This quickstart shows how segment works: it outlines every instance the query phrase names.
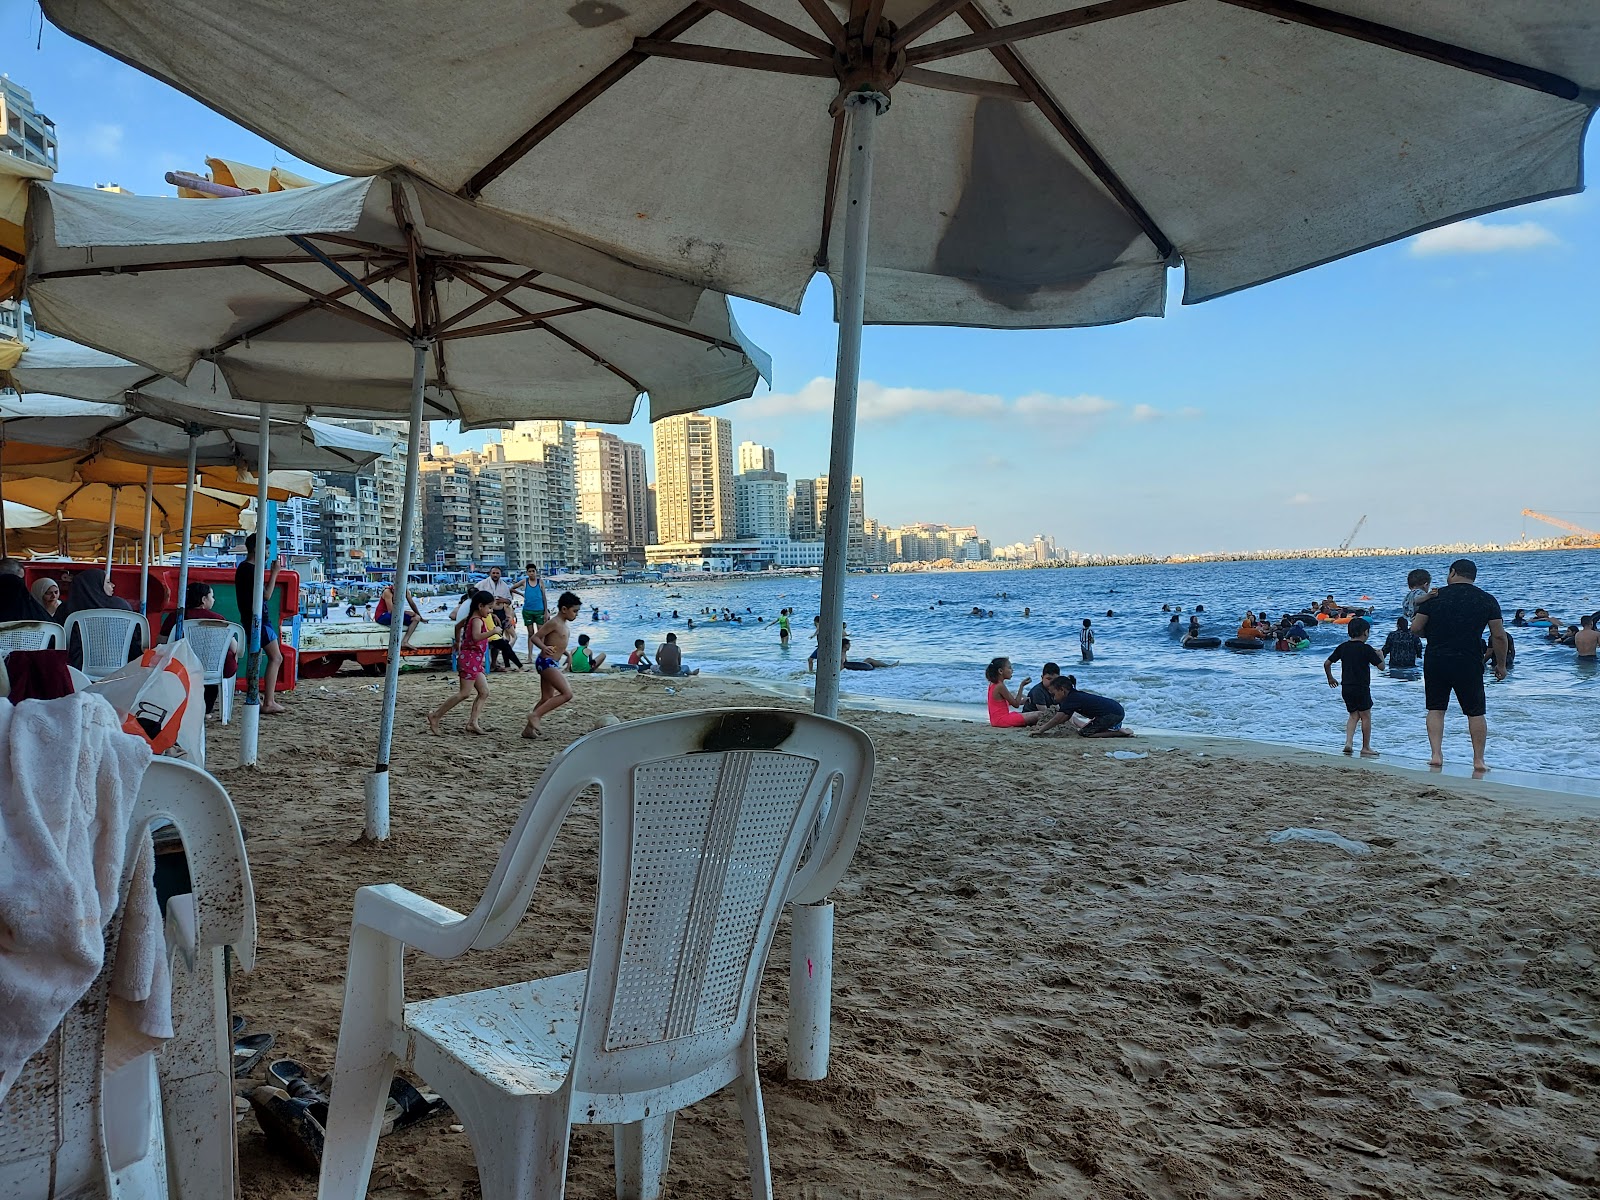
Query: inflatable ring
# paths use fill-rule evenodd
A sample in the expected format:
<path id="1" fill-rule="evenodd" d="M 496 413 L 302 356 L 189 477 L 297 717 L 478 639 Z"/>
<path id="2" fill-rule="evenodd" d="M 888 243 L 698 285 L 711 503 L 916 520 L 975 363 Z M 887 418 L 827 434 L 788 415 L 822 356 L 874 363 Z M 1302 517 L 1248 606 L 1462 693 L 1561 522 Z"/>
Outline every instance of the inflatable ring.
<path id="1" fill-rule="evenodd" d="M 1186 637 L 1181 644 L 1184 649 L 1211 649 L 1220 647 L 1222 643 L 1218 637 Z"/>
<path id="2" fill-rule="evenodd" d="M 1259 650 L 1264 648 L 1265 644 L 1262 640 L 1253 638 L 1229 638 L 1223 644 L 1228 648 L 1238 650 Z"/>
<path id="3" fill-rule="evenodd" d="M 1344 616 L 1332 616 L 1319 614 L 1318 618 L 1318 622 L 1323 624 L 1346 625 L 1354 618 L 1354 615 Z"/>

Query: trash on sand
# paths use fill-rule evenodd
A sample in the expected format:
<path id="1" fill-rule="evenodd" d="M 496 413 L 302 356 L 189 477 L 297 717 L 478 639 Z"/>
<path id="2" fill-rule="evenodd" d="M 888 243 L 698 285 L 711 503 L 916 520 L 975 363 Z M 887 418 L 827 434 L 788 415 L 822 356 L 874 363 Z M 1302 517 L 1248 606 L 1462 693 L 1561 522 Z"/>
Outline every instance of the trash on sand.
<path id="1" fill-rule="evenodd" d="M 1106 757 L 1114 759 L 1125 760 L 1132 760 L 1148 758 L 1148 752 L 1128 751 L 1117 750 L 1119 751 L 1106 751 Z"/>
<path id="2" fill-rule="evenodd" d="M 1372 853 L 1372 848 L 1369 844 L 1347 838 L 1328 830 L 1297 827 L 1272 832 L 1268 838 L 1269 843 L 1275 844 L 1291 841 L 1308 841 L 1336 847 L 1354 855 L 1366 855 Z"/>

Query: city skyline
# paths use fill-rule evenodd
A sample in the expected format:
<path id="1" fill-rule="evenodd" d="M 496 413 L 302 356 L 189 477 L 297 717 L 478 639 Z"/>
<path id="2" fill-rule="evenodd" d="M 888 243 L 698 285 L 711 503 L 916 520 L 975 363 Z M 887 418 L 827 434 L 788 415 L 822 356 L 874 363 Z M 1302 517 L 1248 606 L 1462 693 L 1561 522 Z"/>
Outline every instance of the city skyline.
<path id="1" fill-rule="evenodd" d="M 1515 539 L 1526 507 L 1583 520 L 1600 507 L 1600 481 L 1584 431 L 1592 420 L 1600 352 L 1587 312 L 1588 264 L 1600 250 L 1597 202 L 1583 194 L 1466 221 L 1197 307 L 1180 307 L 1181 273 L 1172 276 L 1167 317 L 1090 330 L 1020 332 L 871 326 L 865 337 L 856 471 L 871 483 L 870 515 L 889 527 L 931 519 L 980 526 L 999 546 L 1046 532 L 1077 551 L 1160 554 L 1339 544 L 1362 515 L 1370 517 L 1359 544 L 1396 545 Z M 45 26 L 27 5 L 0 12 L 0 42 L 13 50 L 0 64 L 56 123 L 62 183 L 118 183 L 140 194 L 170 194 L 163 172 L 200 169 L 206 154 L 282 167 L 318 180 L 329 179 L 171 89 Z M 790 480 L 826 474 L 835 331 L 829 285 L 817 279 L 797 316 L 735 300 L 740 326 L 775 357 L 774 389 L 714 411 L 732 421 L 737 439 L 772 446 Z M 607 430 L 654 453 L 650 427 L 642 417 Z M 480 445 L 484 435 L 437 426 L 433 434 L 457 450 Z"/>

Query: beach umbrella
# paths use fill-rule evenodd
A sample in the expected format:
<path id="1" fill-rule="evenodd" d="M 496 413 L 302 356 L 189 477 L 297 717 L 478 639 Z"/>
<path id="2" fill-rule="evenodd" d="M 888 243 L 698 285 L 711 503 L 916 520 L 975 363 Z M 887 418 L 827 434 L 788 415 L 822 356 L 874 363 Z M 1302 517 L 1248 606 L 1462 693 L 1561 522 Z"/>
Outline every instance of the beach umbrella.
<path id="1" fill-rule="evenodd" d="M 265 426 L 273 404 L 410 417 L 407 469 L 396 568 L 397 605 L 402 611 L 416 506 L 420 431 L 424 416 L 454 418 L 471 427 L 533 417 L 627 422 L 644 392 L 657 418 L 749 396 L 767 368 L 765 355 L 744 341 L 722 297 L 494 214 L 396 171 L 379 176 L 207 203 L 102 194 L 90 189 L 36 184 L 30 200 L 29 291 L 40 327 L 134 361 L 185 384 L 257 403 Z M 388 836 L 388 769 L 398 682 L 400 625 L 392 629 L 375 768 L 367 783 L 367 834 L 376 840 Z M 248 697 L 241 728 L 241 760 L 254 762 L 257 708 Z M 265 538 L 258 540 L 257 586 L 264 581 Z"/>
<path id="2" fill-rule="evenodd" d="M 28 185 L 35 180 L 49 180 L 54 173 L 51 169 L 0 151 L 0 302 L 12 299 L 19 294 L 24 275 L 25 227 Z M 0 350 L 0 370 L 6 366 L 4 353 Z"/>
<path id="3" fill-rule="evenodd" d="M 192 489 L 168 484 L 116 485 L 34 477 L 6 480 L 5 489 L 10 501 L 75 522 L 96 525 L 105 531 L 105 553 L 109 562 L 118 528 L 136 531 L 145 528 L 146 519 L 142 506 L 149 505 L 153 529 L 176 536 L 181 534 L 185 509 Z M 248 503 L 246 498 L 201 487 L 193 490 L 192 533 L 196 536 L 239 530 L 241 513 Z"/>
<path id="4" fill-rule="evenodd" d="M 1090 326 L 1163 313 L 1167 270 L 1182 264 L 1185 303 L 1202 302 L 1468 216 L 1580 189 L 1582 136 L 1600 94 L 1600 25 L 1589 0 L 1326 0 L 847 0 L 638 0 L 628 5 L 560 0 L 356 0 L 336 7 L 300 0 L 241 6 L 222 0 L 41 0 L 61 28 L 166 81 L 323 169 L 357 174 L 404 163 L 443 189 L 684 279 L 794 310 L 816 271 L 831 276 L 840 326 L 829 478 L 851 478 L 862 323 L 1022 327 Z M 815 709 L 836 714 L 849 506 L 828 507 Z M 818 1066 L 791 1053 L 791 1075 L 819 1078 Z"/>

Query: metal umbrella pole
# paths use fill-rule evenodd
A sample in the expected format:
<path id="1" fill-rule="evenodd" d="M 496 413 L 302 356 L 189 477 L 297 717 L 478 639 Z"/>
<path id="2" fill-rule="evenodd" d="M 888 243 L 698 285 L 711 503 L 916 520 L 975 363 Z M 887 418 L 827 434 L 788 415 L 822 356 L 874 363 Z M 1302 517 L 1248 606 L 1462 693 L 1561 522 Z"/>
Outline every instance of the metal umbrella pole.
<path id="1" fill-rule="evenodd" d="M 147 466 L 145 486 L 145 496 L 141 558 L 139 609 L 140 613 L 148 617 L 148 597 L 153 509 L 154 466 Z"/>
<path id="2" fill-rule="evenodd" d="M 106 575 L 109 580 L 114 548 L 114 533 L 118 501 L 121 489 L 112 486 L 108 520 L 106 551 Z"/>
<path id="3" fill-rule="evenodd" d="M 269 447 L 270 424 L 268 403 L 261 403 L 259 413 L 258 483 L 255 539 L 255 567 L 250 606 L 247 690 L 241 717 L 239 759 L 240 766 L 254 766 L 258 760 L 259 721 L 262 702 L 260 687 L 261 661 L 264 626 L 267 539 L 265 525 L 268 497 Z M 191 498 L 186 501 L 186 508 L 192 508 L 192 486 Z"/>
<path id="4" fill-rule="evenodd" d="M 880 92 L 856 92 L 846 98 L 849 168 L 842 280 L 838 298 L 839 341 L 837 354 L 814 705 L 816 714 L 837 717 L 842 650 L 852 473 L 863 322 L 874 149 L 878 117 L 888 110 L 889 98 Z M 790 1078 L 816 1080 L 826 1077 L 830 1046 L 832 956 L 834 913 L 831 902 L 792 906 L 788 1070 Z"/>
<path id="5" fill-rule="evenodd" d="M 407 585 L 418 488 L 421 429 L 426 378 L 426 362 L 432 343 L 420 338 L 412 342 L 414 356 L 402 514 L 396 556 L 383 699 L 375 766 L 366 781 L 364 839 L 383 842 L 390 832 L 389 772 L 401 656 L 400 649 L 407 609 Z"/>
<path id="6" fill-rule="evenodd" d="M 187 605 L 187 593 L 189 566 L 189 553 L 192 530 L 196 482 L 198 426 L 191 425 L 187 427 L 188 439 L 188 449 L 183 526 L 180 555 L 177 607 L 172 638 L 176 640 L 184 636 L 184 612 Z"/>

